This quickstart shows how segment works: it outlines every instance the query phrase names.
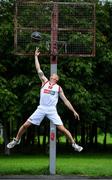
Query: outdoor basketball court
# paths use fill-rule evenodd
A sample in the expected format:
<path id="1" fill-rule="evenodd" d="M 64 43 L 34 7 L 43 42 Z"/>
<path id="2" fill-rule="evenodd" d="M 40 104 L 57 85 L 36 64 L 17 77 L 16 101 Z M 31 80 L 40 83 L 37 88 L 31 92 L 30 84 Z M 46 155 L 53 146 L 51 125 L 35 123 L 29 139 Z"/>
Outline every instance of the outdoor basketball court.
<path id="1" fill-rule="evenodd" d="M 41 56 L 48 56 L 50 60 L 48 63 L 51 65 L 50 74 L 57 73 L 57 64 L 60 57 L 91 57 L 95 56 L 95 3 L 81 2 L 82 3 L 71 2 L 67 0 L 65 1 L 60 1 L 56 0 L 52 1 L 48 0 L 39 1 L 35 0 L 29 1 L 31 0 L 16 0 L 15 5 L 15 13 L 14 26 L 15 24 L 14 33 L 14 51 L 16 55 L 23 56 L 30 56 L 34 55 L 34 52 L 37 46 L 41 52 Z M 50 160 L 50 169 L 49 167 L 50 174 L 56 174 L 56 128 L 54 124 L 50 123 L 50 148 L 49 152 Z M 37 32 L 41 33 L 41 39 L 39 43 L 32 41 L 31 35 L 33 32 Z M 61 176 L 37 176 L 38 179 L 46 178 L 53 179 L 61 178 L 67 179 Z"/>

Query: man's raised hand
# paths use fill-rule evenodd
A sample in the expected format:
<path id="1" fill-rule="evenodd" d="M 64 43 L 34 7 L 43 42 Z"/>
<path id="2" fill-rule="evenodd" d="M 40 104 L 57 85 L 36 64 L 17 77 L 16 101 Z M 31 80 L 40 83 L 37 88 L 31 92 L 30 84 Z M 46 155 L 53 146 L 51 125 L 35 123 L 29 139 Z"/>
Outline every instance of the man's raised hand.
<path id="1" fill-rule="evenodd" d="M 40 53 L 39 48 L 36 48 L 35 52 L 35 56 L 39 56 Z"/>

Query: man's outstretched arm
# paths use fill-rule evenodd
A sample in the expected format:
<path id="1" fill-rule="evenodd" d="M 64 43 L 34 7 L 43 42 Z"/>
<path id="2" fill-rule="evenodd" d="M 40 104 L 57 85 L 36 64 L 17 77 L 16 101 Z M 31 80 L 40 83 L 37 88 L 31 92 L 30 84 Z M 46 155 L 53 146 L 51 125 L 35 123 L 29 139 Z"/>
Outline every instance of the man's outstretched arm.
<path id="1" fill-rule="evenodd" d="M 35 66 L 39 77 L 42 82 L 43 83 L 44 83 L 48 80 L 45 76 L 43 72 L 40 67 L 40 63 L 39 62 L 38 57 L 40 53 L 38 48 L 36 48 L 35 55 Z"/>
<path id="2" fill-rule="evenodd" d="M 75 119 L 76 117 L 79 121 L 80 120 L 79 115 L 75 110 L 70 102 L 66 97 L 64 94 L 63 90 L 62 89 L 61 87 L 60 93 L 60 97 L 63 101 L 66 106 L 74 113 Z"/>

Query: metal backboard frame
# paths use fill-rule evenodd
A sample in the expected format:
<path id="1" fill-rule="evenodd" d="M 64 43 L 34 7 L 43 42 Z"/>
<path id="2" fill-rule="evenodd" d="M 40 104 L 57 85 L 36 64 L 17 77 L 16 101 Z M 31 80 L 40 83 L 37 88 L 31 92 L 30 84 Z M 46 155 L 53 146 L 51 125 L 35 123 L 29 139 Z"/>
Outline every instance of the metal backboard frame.
<path id="1" fill-rule="evenodd" d="M 51 40 L 52 24 L 53 10 L 54 4 L 57 4 L 58 8 L 58 28 L 56 29 L 57 33 L 57 39 L 55 43 L 57 47 L 57 54 L 55 55 L 62 56 L 78 56 L 80 57 L 95 56 L 95 4 L 93 3 L 87 3 L 81 2 L 83 3 L 71 2 L 54 2 L 52 1 L 46 2 L 35 0 L 31 1 L 19 0 L 15 2 L 15 16 L 14 25 L 15 29 L 14 34 L 14 45 L 15 53 L 18 55 L 24 55 L 28 56 L 34 54 L 34 50 L 36 46 L 40 46 L 39 47 L 41 51 L 41 55 L 49 56 L 53 53 L 51 50 L 51 44 L 52 38 Z M 34 31 L 38 31 L 41 33 L 42 37 L 41 41 L 39 44 L 31 41 L 31 33 Z"/>

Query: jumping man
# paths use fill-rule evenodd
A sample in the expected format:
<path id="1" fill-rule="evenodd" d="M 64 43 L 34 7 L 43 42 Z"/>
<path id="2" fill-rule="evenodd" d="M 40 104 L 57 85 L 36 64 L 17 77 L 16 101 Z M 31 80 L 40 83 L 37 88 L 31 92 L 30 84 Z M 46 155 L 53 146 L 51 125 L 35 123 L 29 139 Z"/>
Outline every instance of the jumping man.
<path id="1" fill-rule="evenodd" d="M 72 136 L 70 132 L 65 128 L 61 119 L 59 115 L 58 114 L 56 107 L 58 101 L 58 97 L 60 97 L 66 106 L 72 111 L 74 116 L 79 120 L 80 120 L 78 113 L 75 110 L 69 101 L 65 96 L 63 90 L 57 83 L 59 79 L 59 76 L 56 74 L 52 74 L 49 81 L 44 74 L 40 67 L 40 63 L 39 62 L 38 57 L 40 53 L 38 49 L 36 49 L 35 54 L 35 64 L 38 75 L 42 83 L 40 94 L 40 101 L 39 105 L 35 111 L 26 121 L 20 128 L 15 138 L 8 144 L 7 143 L 7 148 L 11 149 L 12 148 L 16 145 L 20 143 L 21 135 L 22 137 L 23 133 L 27 130 L 27 128 L 33 124 L 36 125 L 40 125 L 45 116 L 53 122 L 59 130 L 65 134 L 65 135 L 69 140 L 72 146 L 75 150 L 76 151 L 81 152 L 83 149 L 84 148 L 75 143 L 75 141 Z"/>

